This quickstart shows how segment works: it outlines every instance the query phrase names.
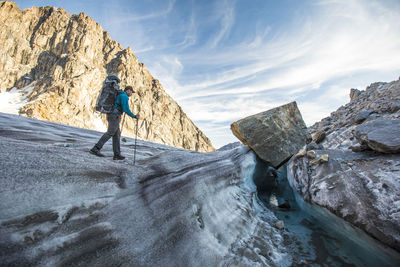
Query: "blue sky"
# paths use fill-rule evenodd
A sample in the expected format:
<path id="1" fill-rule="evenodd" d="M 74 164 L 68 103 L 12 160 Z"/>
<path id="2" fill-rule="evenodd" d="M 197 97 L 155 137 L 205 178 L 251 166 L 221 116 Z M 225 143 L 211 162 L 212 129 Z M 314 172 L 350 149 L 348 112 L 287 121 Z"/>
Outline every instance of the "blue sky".
<path id="1" fill-rule="evenodd" d="M 307 125 L 312 125 L 349 101 L 350 88 L 364 89 L 372 82 L 397 80 L 400 74 L 400 0 L 227 0 L 152 0 L 130 1 L 117 0 L 59 1 L 16 1 L 20 8 L 35 6 L 50 6 L 61 7 L 74 14 L 84 12 L 102 25 L 112 38 L 126 47 L 130 46 L 138 57 L 148 68 L 153 76 L 159 80 L 168 94 L 172 96 L 194 122 L 211 140 L 216 148 L 237 140 L 230 132 L 230 124 L 239 119 L 293 101 L 297 102 Z"/>

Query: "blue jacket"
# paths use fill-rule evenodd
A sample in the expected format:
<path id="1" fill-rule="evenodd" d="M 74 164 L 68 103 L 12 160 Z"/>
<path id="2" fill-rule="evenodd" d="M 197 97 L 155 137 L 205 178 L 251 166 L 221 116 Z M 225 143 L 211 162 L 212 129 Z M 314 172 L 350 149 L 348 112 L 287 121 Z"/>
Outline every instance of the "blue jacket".
<path id="1" fill-rule="evenodd" d="M 120 116 L 125 112 L 128 115 L 133 118 L 137 118 L 136 117 L 131 111 L 129 107 L 128 100 L 129 102 L 129 96 L 123 90 L 119 90 L 118 95 L 114 104 L 114 113 Z"/>

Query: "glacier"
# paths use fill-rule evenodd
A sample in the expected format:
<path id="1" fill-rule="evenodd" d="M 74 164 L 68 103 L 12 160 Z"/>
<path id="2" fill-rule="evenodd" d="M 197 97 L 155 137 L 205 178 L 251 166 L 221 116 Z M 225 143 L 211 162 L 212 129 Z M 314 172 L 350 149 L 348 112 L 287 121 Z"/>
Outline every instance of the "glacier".
<path id="1" fill-rule="evenodd" d="M 190 151 L 140 140 L 137 141 L 136 165 L 133 165 L 135 140 L 128 138 L 122 145 L 122 153 L 128 158 L 123 161 L 112 161 L 111 141 L 102 150 L 107 157 L 98 158 L 87 152 L 103 133 L 0 112 L 0 265 L 37 266 L 273 266 L 312 265 L 396 266 L 400 258 L 398 253 L 385 247 L 345 222 L 318 208 L 301 202 L 287 183 L 285 169 L 280 169 L 276 180 L 266 173 L 267 167 L 247 146 L 237 145 L 226 150 L 206 153 Z M 291 201 L 290 210 L 281 209 L 276 205 L 283 200 Z M 267 187 L 261 190 L 254 184 L 258 180 L 266 180 Z M 279 221 L 284 221 L 285 226 L 282 230 L 275 227 Z"/>

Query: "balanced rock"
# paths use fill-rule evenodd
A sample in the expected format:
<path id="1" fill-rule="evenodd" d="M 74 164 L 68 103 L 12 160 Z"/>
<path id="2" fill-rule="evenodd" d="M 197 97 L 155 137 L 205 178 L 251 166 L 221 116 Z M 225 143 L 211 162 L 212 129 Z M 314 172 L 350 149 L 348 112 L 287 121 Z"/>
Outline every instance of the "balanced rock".
<path id="1" fill-rule="evenodd" d="M 400 153 L 400 119 L 391 120 L 387 119 L 377 119 L 356 127 L 354 135 L 357 139 L 361 145 L 366 145 L 370 148 L 378 152 L 385 153 Z"/>
<path id="2" fill-rule="evenodd" d="M 298 109 L 296 102 L 291 103 L 263 112 L 242 119 L 231 124 L 231 129 L 234 135 L 243 143 L 252 148 L 259 157 L 276 168 L 277 168 L 287 161 L 291 156 L 299 151 L 311 138 L 306 126 Z"/>

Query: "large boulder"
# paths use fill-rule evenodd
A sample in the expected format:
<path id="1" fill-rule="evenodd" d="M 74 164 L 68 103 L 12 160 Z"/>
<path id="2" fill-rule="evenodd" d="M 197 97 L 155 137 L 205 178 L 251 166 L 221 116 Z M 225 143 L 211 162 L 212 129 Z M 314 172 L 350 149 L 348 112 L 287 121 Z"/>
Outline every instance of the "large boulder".
<path id="1" fill-rule="evenodd" d="M 357 127 L 354 132 L 354 135 L 360 143 L 362 145 L 366 145 L 370 148 L 378 152 L 385 153 L 400 153 L 400 119 L 390 120 L 392 119 L 378 119 L 366 123 Z"/>
<path id="2" fill-rule="evenodd" d="M 231 124 L 231 129 L 234 135 L 242 142 L 252 148 L 259 157 L 276 168 L 280 167 L 285 162 L 311 139 L 296 103 L 295 101 L 290 103 L 264 112 L 262 112 L 242 119 Z"/>

